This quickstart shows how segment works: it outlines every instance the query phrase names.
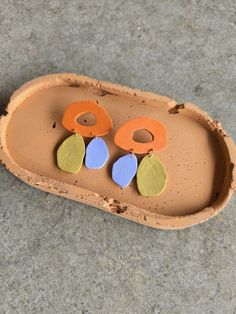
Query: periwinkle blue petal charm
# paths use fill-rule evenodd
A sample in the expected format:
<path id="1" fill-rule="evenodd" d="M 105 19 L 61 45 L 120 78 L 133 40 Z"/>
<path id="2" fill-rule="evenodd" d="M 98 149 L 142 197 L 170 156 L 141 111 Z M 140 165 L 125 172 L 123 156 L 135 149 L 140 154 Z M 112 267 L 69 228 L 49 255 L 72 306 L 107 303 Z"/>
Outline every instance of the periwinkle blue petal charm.
<path id="1" fill-rule="evenodd" d="M 95 137 L 88 145 L 86 149 L 85 164 L 86 167 L 90 169 L 99 169 L 103 167 L 107 161 L 109 157 L 109 151 L 107 146 L 105 142 L 102 138 L 96 137 Z"/>
<path id="2" fill-rule="evenodd" d="M 123 156 L 116 161 L 113 165 L 112 170 L 112 178 L 114 182 L 118 184 L 121 188 L 128 186 L 134 177 L 137 171 L 138 162 L 137 161 L 137 157 L 133 154 L 128 154 L 124 156 Z"/>

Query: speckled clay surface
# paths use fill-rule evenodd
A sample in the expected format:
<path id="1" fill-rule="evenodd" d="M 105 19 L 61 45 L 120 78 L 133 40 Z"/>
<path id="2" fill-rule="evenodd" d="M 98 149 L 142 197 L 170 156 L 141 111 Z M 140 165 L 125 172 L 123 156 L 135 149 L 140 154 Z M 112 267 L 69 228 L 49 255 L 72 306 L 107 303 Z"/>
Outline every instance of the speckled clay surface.
<path id="1" fill-rule="evenodd" d="M 38 188 L 97 207 L 124 217 L 153 227 L 170 229 L 187 227 L 204 221 L 218 213 L 226 204 L 232 194 L 235 187 L 234 174 L 235 152 L 235 145 L 222 128 L 219 122 L 212 120 L 207 114 L 191 104 L 184 104 L 178 105 L 169 98 L 104 82 L 73 74 L 55 74 L 36 79 L 28 83 L 13 94 L 8 109 L 8 114 L 1 118 L 1 159 L 8 169 L 21 179 L 31 185 Z M 115 146 L 113 141 L 115 130 L 128 120 L 142 115 L 149 116 L 160 121 L 166 125 L 168 131 L 169 143 L 165 150 L 158 152 L 158 155 L 166 167 L 168 175 L 168 181 L 164 192 L 159 197 L 143 197 L 138 195 L 135 179 L 130 186 L 124 189 L 119 188 L 111 179 L 111 168 L 114 161 L 126 152 Z M 104 137 L 108 145 L 110 153 L 110 159 L 103 169 L 90 171 L 83 166 L 79 174 L 75 175 L 68 174 L 59 170 L 55 161 L 55 153 L 58 146 L 69 134 L 61 125 L 62 116 L 67 104 L 80 100 L 95 100 L 106 109 L 113 119 L 114 126 L 112 132 Z"/>

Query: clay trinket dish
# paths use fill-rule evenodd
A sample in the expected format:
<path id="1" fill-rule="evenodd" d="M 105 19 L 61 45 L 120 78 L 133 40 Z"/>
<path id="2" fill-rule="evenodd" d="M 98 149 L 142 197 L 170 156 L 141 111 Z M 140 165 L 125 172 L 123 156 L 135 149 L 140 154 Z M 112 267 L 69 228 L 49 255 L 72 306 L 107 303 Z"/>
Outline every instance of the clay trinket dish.
<path id="1" fill-rule="evenodd" d="M 7 108 L 7 114 L 2 116 L 0 120 L 0 160 L 10 172 L 28 184 L 36 188 L 87 204 L 136 222 L 160 229 L 179 229 L 191 226 L 205 221 L 219 213 L 226 205 L 236 188 L 236 149 L 233 141 L 222 128 L 220 123 L 211 119 L 208 115 L 193 104 L 187 103 L 179 105 L 173 100 L 166 97 L 105 82 L 73 74 L 66 73 L 48 75 L 31 81 L 24 85 L 12 95 Z M 111 178 L 111 171 L 112 165 L 117 158 L 125 154 L 123 150 L 114 144 L 114 136 L 117 129 L 128 120 L 133 119 L 143 115 L 161 121 L 166 127 L 168 131 L 168 147 L 158 152 L 158 158 L 163 161 L 168 175 L 168 179 L 164 191 L 158 196 L 142 196 L 138 194 L 135 179 L 125 188 L 121 188 L 114 183 Z M 103 106 L 112 118 L 113 128 L 110 133 L 103 137 L 109 149 L 109 159 L 103 169 L 89 170 L 82 166 L 78 174 L 65 173 L 57 167 L 56 158 L 56 152 L 61 142 L 71 134 L 62 125 L 62 116 L 68 104 L 85 100 L 95 101 Z M 147 141 L 148 134 L 142 132 L 136 136 L 139 142 Z M 80 123 L 89 123 L 90 115 Z"/>

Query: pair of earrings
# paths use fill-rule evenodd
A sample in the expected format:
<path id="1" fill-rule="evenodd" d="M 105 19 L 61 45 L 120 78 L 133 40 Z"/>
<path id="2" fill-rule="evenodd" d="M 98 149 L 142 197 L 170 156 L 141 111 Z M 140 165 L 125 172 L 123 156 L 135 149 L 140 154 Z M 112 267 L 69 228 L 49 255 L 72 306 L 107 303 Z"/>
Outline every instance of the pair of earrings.
<path id="1" fill-rule="evenodd" d="M 155 152 L 163 148 L 167 145 L 167 134 L 166 129 L 159 121 L 144 117 L 140 117 L 129 121 L 119 128 L 114 137 L 114 141 L 117 146 L 129 152 L 127 155 L 121 157 L 113 164 L 112 171 L 112 178 L 114 182 L 123 188 L 129 185 L 136 174 L 137 180 L 137 186 L 141 195 L 146 196 L 151 196 L 158 195 L 164 190 L 167 179 L 166 171 L 160 160 L 156 157 Z M 64 113 L 62 123 L 65 128 L 74 133 L 61 144 L 57 152 L 57 161 L 58 167 L 62 170 L 73 174 L 79 172 L 85 156 L 85 166 L 90 169 L 100 169 L 105 165 L 109 158 L 109 151 L 105 141 L 100 137 L 109 133 L 112 129 L 113 125 L 112 120 L 108 113 L 97 102 L 89 101 L 82 101 L 68 105 Z M 133 136 L 135 131 L 144 129 L 151 133 L 153 137 L 153 141 L 146 143 L 141 143 L 134 141 Z M 96 119 L 96 124 L 91 126 L 80 125 L 77 121 L 78 117 L 86 113 L 91 113 L 95 115 Z M 85 151 L 85 143 L 83 137 L 93 138 L 90 142 Z M 145 154 L 138 167 L 138 161 L 135 154 Z"/>

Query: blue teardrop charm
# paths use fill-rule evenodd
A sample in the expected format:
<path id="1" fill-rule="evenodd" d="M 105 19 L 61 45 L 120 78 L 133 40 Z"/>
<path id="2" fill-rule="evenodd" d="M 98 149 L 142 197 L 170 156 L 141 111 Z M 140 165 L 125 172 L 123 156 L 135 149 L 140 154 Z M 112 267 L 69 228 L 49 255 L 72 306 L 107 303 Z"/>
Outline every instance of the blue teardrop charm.
<path id="1" fill-rule="evenodd" d="M 96 137 L 95 137 L 88 145 L 86 149 L 85 164 L 86 167 L 90 169 L 99 169 L 103 167 L 107 161 L 109 157 L 109 151 L 107 146 L 105 142 L 102 138 Z"/>
<path id="2" fill-rule="evenodd" d="M 125 187 L 129 185 L 135 175 L 137 171 L 138 162 L 137 161 L 137 157 L 133 154 L 128 154 L 124 156 L 123 156 L 116 161 L 113 165 L 112 170 L 112 177 L 113 181 L 119 185 L 121 187 Z"/>

